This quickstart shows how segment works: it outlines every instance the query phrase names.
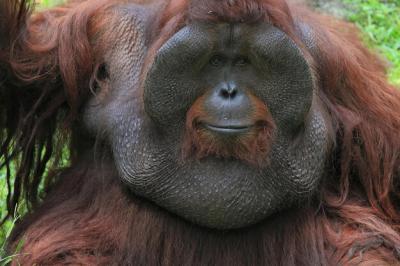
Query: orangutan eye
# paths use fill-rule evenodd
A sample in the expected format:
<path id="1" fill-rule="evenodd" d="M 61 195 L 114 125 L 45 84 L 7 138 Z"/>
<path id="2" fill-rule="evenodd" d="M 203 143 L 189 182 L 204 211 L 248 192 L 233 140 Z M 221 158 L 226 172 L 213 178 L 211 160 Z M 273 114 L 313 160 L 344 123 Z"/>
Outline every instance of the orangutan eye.
<path id="1" fill-rule="evenodd" d="M 243 67 L 249 64 L 250 63 L 248 58 L 246 57 L 240 57 L 234 61 L 234 65 L 239 67 Z"/>
<path id="2" fill-rule="evenodd" d="M 226 60 L 223 56 L 219 55 L 216 55 L 212 57 L 209 62 L 210 64 L 211 65 L 215 67 L 219 67 L 223 65 L 226 61 Z"/>

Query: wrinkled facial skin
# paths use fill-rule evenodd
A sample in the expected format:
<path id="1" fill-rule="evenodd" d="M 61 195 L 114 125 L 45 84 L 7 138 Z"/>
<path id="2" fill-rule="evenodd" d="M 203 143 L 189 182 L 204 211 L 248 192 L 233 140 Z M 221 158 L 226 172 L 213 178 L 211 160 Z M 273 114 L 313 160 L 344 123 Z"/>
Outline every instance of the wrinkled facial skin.
<path id="1" fill-rule="evenodd" d="M 110 145 L 120 177 L 134 194 L 145 198 L 157 205 L 195 224 L 211 228 L 224 229 L 242 228 L 262 221 L 271 215 L 305 200 L 315 191 L 322 177 L 329 146 L 328 132 L 323 113 L 317 99 L 311 70 L 300 49 L 285 33 L 268 24 L 249 25 L 243 24 L 223 24 L 211 25 L 196 23 L 187 25 L 170 38 L 157 52 L 147 71 L 142 75 L 143 65 L 148 48 L 146 38 L 149 34 L 146 25 L 152 18 L 143 14 L 138 7 L 132 8 L 126 6 L 117 8 L 118 18 L 113 29 L 118 36 L 110 50 L 106 52 L 105 61 L 109 75 L 109 89 L 106 99 L 93 98 L 88 104 L 85 115 L 85 125 L 96 134 L 102 133 Z M 225 129 L 236 123 L 243 126 L 253 122 L 247 114 L 253 109 L 249 94 L 265 105 L 275 124 L 274 134 L 268 154 L 268 164 L 257 166 L 236 158 L 210 155 L 201 159 L 187 158 L 182 161 L 181 151 L 187 114 L 193 104 L 201 97 L 205 98 L 203 106 L 210 113 L 209 120 Z M 239 96 L 222 98 L 218 96 L 219 88 L 226 86 L 236 87 Z M 208 134 L 229 138 L 232 134 L 239 137 L 247 132 L 218 132 L 208 127 Z M 228 115 L 224 119 L 224 110 Z"/>

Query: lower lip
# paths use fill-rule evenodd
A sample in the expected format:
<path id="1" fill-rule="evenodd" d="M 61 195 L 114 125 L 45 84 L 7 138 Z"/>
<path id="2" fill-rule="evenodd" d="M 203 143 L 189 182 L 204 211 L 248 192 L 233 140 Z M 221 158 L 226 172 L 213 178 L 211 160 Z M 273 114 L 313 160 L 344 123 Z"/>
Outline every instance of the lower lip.
<path id="1" fill-rule="evenodd" d="M 204 124 L 205 128 L 206 128 L 214 132 L 226 134 L 238 134 L 248 132 L 250 128 L 249 126 L 243 127 L 223 127 L 213 126 L 208 124 Z"/>

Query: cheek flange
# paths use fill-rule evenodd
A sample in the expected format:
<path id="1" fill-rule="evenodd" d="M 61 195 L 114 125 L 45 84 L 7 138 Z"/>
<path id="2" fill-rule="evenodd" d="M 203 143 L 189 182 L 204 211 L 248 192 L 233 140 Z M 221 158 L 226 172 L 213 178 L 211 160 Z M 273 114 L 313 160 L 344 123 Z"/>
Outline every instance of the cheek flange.
<path id="1" fill-rule="evenodd" d="M 211 45 L 206 32 L 202 29 L 194 25 L 183 28 L 178 32 L 160 48 L 156 55 L 153 63 L 146 77 L 144 88 L 144 101 L 145 111 L 154 122 L 161 125 L 167 125 L 175 122 L 178 117 L 184 118 L 185 113 L 203 88 L 197 79 L 198 75 L 198 65 L 203 57 L 209 53 Z"/>
<path id="2" fill-rule="evenodd" d="M 314 92 L 315 84 L 312 70 L 302 51 L 293 40 L 288 37 L 285 33 L 272 26 L 266 24 L 257 28 L 251 37 L 251 49 L 252 57 L 258 69 L 260 78 L 257 93 L 260 98 L 265 100 L 278 126 L 283 128 L 287 131 L 296 130 L 304 121 L 311 107 Z"/>

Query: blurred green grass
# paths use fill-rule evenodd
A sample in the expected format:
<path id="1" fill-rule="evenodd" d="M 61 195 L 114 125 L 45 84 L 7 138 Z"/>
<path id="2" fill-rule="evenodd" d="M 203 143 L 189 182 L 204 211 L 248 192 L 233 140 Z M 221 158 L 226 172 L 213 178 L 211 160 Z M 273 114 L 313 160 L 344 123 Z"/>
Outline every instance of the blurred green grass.
<path id="1" fill-rule="evenodd" d="M 61 4 L 65 2 L 64 0 L 38 0 L 40 1 L 35 1 L 42 7 L 50 7 L 52 6 Z"/>
<path id="2" fill-rule="evenodd" d="M 370 47 L 378 50 L 388 61 L 391 67 L 388 74 L 389 80 L 396 85 L 400 85 L 400 0 L 388 0 L 384 1 L 374 0 L 345 0 L 349 7 L 347 14 L 348 19 L 356 24 L 363 32 L 365 41 Z"/>
<path id="3" fill-rule="evenodd" d="M 343 0 L 350 7 L 346 12 L 348 19 L 358 25 L 364 34 L 365 42 L 372 48 L 376 49 L 390 62 L 391 66 L 388 76 L 391 82 L 400 86 L 400 0 L 388 0 L 384 1 L 372 0 Z M 6 203 L 7 185 L 5 179 L 5 173 L 4 170 L 0 172 L 0 217 L 4 217 L 6 208 Z M 7 221 L 0 230 L 0 266 L 7 262 L 7 258 L 1 259 L 4 254 L 2 246 L 15 221 Z M 42 0 L 37 2 L 40 9 L 50 7 L 65 2 L 62 0 Z"/>

